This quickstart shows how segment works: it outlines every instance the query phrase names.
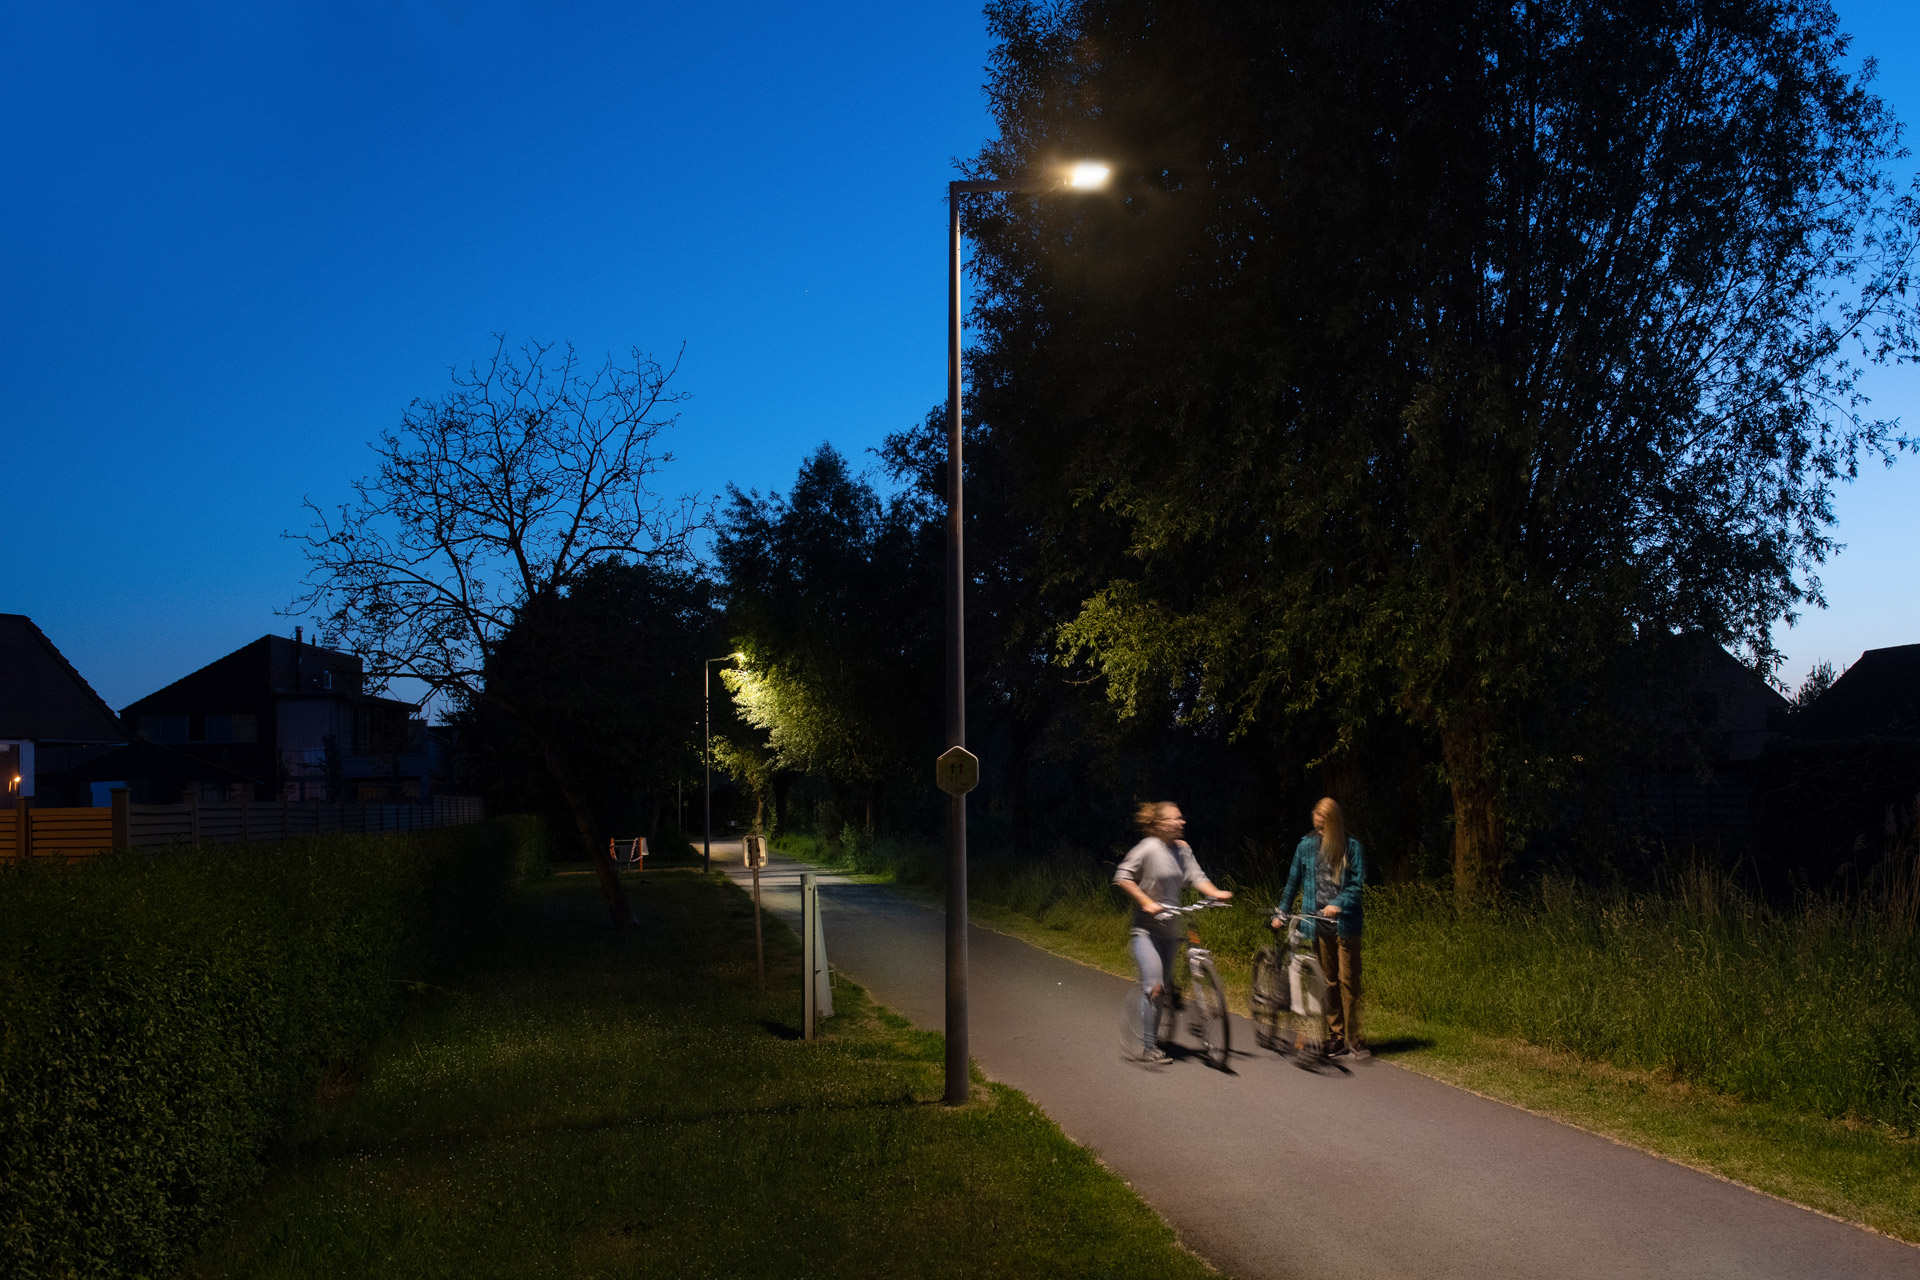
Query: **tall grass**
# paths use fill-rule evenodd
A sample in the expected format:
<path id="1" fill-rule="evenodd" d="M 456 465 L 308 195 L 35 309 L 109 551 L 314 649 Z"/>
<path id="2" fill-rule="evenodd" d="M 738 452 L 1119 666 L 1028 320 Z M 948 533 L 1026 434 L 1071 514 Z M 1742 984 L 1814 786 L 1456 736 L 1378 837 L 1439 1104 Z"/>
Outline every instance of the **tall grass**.
<path id="1" fill-rule="evenodd" d="M 334 836 L 270 845 L 121 853 L 73 866 L 31 864 L 0 874 L 0 1274 L 19 1277 L 152 1275 L 167 1272 L 235 1197 L 260 1177 L 269 1146 L 313 1115 L 318 1087 L 331 1066 L 353 1058 L 392 1014 L 407 979 L 419 979 L 501 915 L 518 858 L 539 857 L 537 830 L 495 823 L 402 837 Z"/>
<path id="2" fill-rule="evenodd" d="M 1920 1130 L 1920 931 L 1886 899 L 1808 897 L 1787 911 L 1767 905 L 1714 872 L 1695 869 L 1659 893 L 1594 891 L 1563 880 L 1544 880 L 1532 895 L 1497 908 L 1464 914 L 1434 887 L 1409 886 L 1369 891 L 1368 960 L 1372 999 L 1410 1015 L 1573 1051 L 1622 1066 L 1666 1070 L 1725 1093 L 1827 1116 L 1880 1123 L 1908 1135 Z"/>
<path id="3" fill-rule="evenodd" d="M 1423 1019 L 1566 1050 L 1625 1067 L 1660 1070 L 1725 1093 L 1819 1115 L 1876 1123 L 1908 1135 L 1920 1128 L 1920 822 L 1896 830 L 1891 853 L 1866 892 L 1848 896 L 1806 896 L 1789 908 L 1773 907 L 1714 870 L 1695 868 L 1648 892 L 1597 889 L 1552 877 L 1500 905 L 1462 913 L 1442 886 L 1420 883 L 1369 888 L 1365 942 L 1367 998 L 1383 1007 Z M 1085 855 L 1064 851 L 1046 859 L 976 858 L 969 871 L 969 895 L 1095 945 L 1123 934 L 1128 912 L 1105 870 Z M 782 847 L 838 865 L 925 884 L 939 884 L 939 850 L 897 842 L 823 842 L 785 837 Z M 1202 932 L 1232 978 L 1269 934 L 1264 923 L 1278 887 L 1229 881 L 1238 891 L 1235 908 L 1202 917 Z"/>

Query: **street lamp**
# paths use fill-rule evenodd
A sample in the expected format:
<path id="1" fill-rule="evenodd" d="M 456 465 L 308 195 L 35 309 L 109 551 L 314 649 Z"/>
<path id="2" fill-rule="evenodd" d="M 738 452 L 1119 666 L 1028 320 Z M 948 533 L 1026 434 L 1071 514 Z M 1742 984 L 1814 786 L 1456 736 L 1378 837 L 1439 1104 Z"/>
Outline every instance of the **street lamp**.
<path id="1" fill-rule="evenodd" d="M 742 653 L 736 651 L 730 654 L 706 660 L 703 670 L 703 696 L 705 715 L 705 740 L 703 753 L 705 773 L 705 827 L 703 853 L 703 872 L 711 872 L 711 695 L 710 690 L 711 668 L 714 663 L 733 661 L 744 657 Z"/>
<path id="2" fill-rule="evenodd" d="M 1111 171 L 1105 164 L 1081 162 L 1046 175 L 1020 180 L 950 181 L 948 398 L 947 531 L 948 618 L 945 661 L 947 749 L 936 766 L 936 778 L 949 795 L 949 865 L 946 895 L 945 1104 L 962 1106 L 968 1099 L 967 869 L 966 795 L 977 783 L 977 762 L 965 749 L 964 666 L 964 563 L 961 381 L 962 377 L 961 197 L 974 194 L 1029 193 L 1097 189 L 1105 185 Z"/>

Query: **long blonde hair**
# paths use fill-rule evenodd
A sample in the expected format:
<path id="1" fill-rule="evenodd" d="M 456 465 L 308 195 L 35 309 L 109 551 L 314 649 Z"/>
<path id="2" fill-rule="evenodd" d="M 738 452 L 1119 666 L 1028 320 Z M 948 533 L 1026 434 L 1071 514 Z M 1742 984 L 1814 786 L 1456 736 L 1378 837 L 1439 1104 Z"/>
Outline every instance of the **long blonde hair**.
<path id="1" fill-rule="evenodd" d="M 1314 807 L 1313 814 L 1323 819 L 1324 830 L 1321 834 L 1320 853 L 1322 857 L 1331 857 L 1330 866 L 1333 878 L 1336 883 L 1344 876 L 1349 856 L 1348 840 L 1343 812 L 1339 804 L 1330 797 L 1324 797 Z"/>

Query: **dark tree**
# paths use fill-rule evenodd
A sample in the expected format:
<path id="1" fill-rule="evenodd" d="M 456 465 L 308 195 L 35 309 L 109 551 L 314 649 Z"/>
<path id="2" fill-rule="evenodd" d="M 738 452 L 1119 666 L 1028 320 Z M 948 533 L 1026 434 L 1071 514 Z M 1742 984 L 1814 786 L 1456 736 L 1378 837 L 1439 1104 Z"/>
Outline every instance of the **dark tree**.
<path id="1" fill-rule="evenodd" d="M 487 781 L 489 791 L 536 804 L 552 790 L 551 775 L 541 771 L 546 787 L 530 786 L 525 761 L 539 750 L 526 725 L 536 724 L 564 745 L 574 776 L 602 828 L 616 811 L 638 824 L 609 834 L 659 836 L 661 816 L 672 802 L 674 783 L 699 783 L 698 728 L 701 721 L 702 662 L 715 642 L 717 620 L 709 582 L 685 570 L 611 558 L 581 570 L 563 592 L 527 603 L 494 646 L 485 670 L 486 696 L 461 707 L 453 716 L 465 765 Z"/>
<path id="2" fill-rule="evenodd" d="M 355 497 L 331 514 L 309 501 L 315 524 L 300 538 L 309 563 L 305 589 L 289 611 L 319 615 L 329 640 L 362 655 L 371 681 L 417 678 L 436 694 L 470 706 L 490 701 L 521 725 L 572 814 L 583 845 L 600 874 L 617 927 L 633 919 L 616 876 L 603 855 L 605 836 L 560 726 L 487 682 L 488 669 L 510 627 L 541 630 L 533 652 L 558 657 L 572 641 L 568 632 L 541 629 L 546 610 L 587 570 L 615 555 L 671 567 L 685 561 L 689 533 L 700 523 L 690 501 L 663 501 L 651 491 L 652 477 L 672 456 L 659 450 L 658 437 L 673 423 L 672 371 L 635 351 L 628 365 L 583 366 L 571 348 L 531 345 L 512 352 L 502 340 L 488 364 L 452 374 L 453 388 L 439 399 L 414 401 L 397 430 L 383 433 L 373 447 L 381 462 L 377 474 L 354 484 Z"/>
<path id="3" fill-rule="evenodd" d="M 1641 638 L 1698 631 L 1771 669 L 1770 627 L 1818 596 L 1835 482 L 1904 443 L 1868 413 L 1854 381 L 1860 364 L 1915 355 L 1909 288 L 1917 209 L 1889 171 L 1903 157 L 1894 120 L 1845 65 L 1847 45 L 1828 6 L 1808 0 L 1292 3 L 1088 0 L 1060 5 L 993 3 L 995 139 L 974 169 L 1012 175 L 1080 154 L 1110 158 L 1119 183 L 1109 200 L 1011 199 L 974 205 L 982 339 L 971 368 L 977 410 L 1053 517 L 1039 521 L 1105 575 L 1064 631 L 1123 706 L 1172 690 L 1183 714 L 1237 725 L 1333 711 L 1332 755 L 1371 719 L 1399 716 L 1436 740 L 1452 798 L 1455 883 L 1468 898 L 1494 889 L 1528 797 L 1551 791 L 1595 732 L 1614 663 Z"/>

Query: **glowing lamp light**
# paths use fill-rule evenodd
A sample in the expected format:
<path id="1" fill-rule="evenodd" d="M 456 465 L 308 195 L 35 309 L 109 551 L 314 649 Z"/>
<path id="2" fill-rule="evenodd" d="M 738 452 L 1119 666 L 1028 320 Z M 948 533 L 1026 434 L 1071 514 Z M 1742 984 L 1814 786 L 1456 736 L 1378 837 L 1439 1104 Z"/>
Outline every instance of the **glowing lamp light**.
<path id="1" fill-rule="evenodd" d="M 1095 162 L 1081 162 L 1072 166 L 1069 173 L 1069 186 L 1079 189 L 1096 189 L 1104 186 L 1109 179 L 1111 171 L 1109 166 Z"/>

